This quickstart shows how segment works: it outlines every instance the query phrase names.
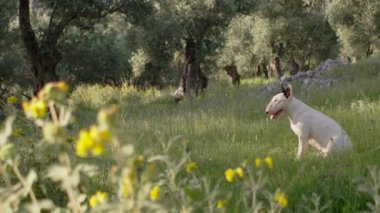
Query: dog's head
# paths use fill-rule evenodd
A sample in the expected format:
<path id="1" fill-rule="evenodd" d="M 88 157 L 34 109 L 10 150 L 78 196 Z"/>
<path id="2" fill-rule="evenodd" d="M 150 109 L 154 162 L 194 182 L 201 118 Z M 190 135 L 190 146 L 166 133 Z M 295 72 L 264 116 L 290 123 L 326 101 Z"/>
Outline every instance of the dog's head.
<path id="1" fill-rule="evenodd" d="M 285 88 L 282 84 L 282 92 L 277 94 L 273 97 L 268 105 L 267 105 L 266 109 L 266 113 L 268 116 L 269 114 L 271 119 L 276 119 L 280 117 L 287 108 L 293 96 L 292 92 L 292 88 L 290 84 Z"/>

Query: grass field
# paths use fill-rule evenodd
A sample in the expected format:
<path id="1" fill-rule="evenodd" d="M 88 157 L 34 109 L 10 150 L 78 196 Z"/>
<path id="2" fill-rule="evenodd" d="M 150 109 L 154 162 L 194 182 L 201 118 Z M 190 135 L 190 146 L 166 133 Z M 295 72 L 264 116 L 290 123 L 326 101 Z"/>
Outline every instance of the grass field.
<path id="1" fill-rule="evenodd" d="M 0 208 L 7 212 L 40 212 L 41 208 L 47 211 L 94 212 L 322 212 L 355 212 L 367 210 L 380 212 L 380 61 L 378 56 L 353 65 L 348 65 L 324 74 L 323 78 L 336 79 L 337 83 L 333 87 L 322 89 L 304 86 L 299 83 L 293 83 L 294 95 L 299 99 L 337 120 L 347 132 L 352 140 L 355 151 L 322 158 L 312 149 L 300 159 L 296 161 L 297 138 L 290 128 L 288 118 L 272 121 L 265 114 L 264 109 L 274 94 L 259 94 L 259 90 L 267 81 L 260 79 L 244 79 L 239 87 L 232 87 L 228 81 L 211 81 L 205 94 L 175 103 L 169 93 L 175 89 L 138 91 L 128 86 L 116 87 L 96 85 L 81 85 L 73 89 L 68 101 L 64 98 L 68 90 L 64 83 L 50 85 L 40 97 L 21 104 L 25 115 L 17 104 L 17 98 L 10 99 L 1 105 L 6 115 L 14 115 L 15 121 L 11 126 L 12 119 L 8 119 L 0 134 Z M 118 110 L 100 110 L 116 104 Z M 260 165 L 258 159 L 269 159 Z M 70 107 L 76 119 L 71 119 Z M 116 115 L 116 126 L 111 120 Z"/>
<path id="2" fill-rule="evenodd" d="M 226 168 L 238 166 L 244 161 L 253 162 L 256 157 L 272 156 L 275 166 L 270 172 L 268 182 L 269 189 L 274 190 L 279 187 L 285 191 L 290 205 L 284 210 L 289 212 L 302 211 L 298 206 L 303 196 L 311 197 L 312 193 L 317 193 L 321 198 L 321 205 L 327 205 L 326 212 L 354 212 L 367 209 L 366 204 L 372 198 L 360 192 L 354 182 L 355 178 L 367 175 L 367 165 L 380 165 L 380 59 L 375 57 L 353 65 L 349 65 L 327 73 L 325 77 L 338 79 L 338 83 L 329 89 L 305 88 L 298 84 L 293 85 L 294 94 L 297 98 L 337 120 L 348 133 L 352 140 L 354 148 L 353 153 L 322 158 L 312 149 L 300 160 L 296 161 L 297 138 L 291 130 L 287 117 L 274 121 L 265 116 L 264 109 L 273 94 L 262 95 L 257 92 L 260 85 L 251 80 L 245 80 L 241 86 L 234 88 L 227 82 L 211 82 L 207 91 L 203 96 L 185 100 L 177 104 L 172 101 L 169 95 L 170 90 L 159 91 L 151 90 L 142 93 L 129 88 L 117 88 L 97 86 L 79 86 L 70 97 L 77 107 L 79 122 L 75 128 L 79 128 L 88 125 L 92 122 L 97 109 L 116 103 L 120 109 L 120 117 L 117 130 L 119 137 L 123 142 L 134 144 L 138 153 L 157 153 L 161 148 L 160 142 L 181 135 L 178 144 L 186 142 L 190 152 L 191 159 L 197 163 L 201 174 L 214 181 L 222 179 Z M 222 181 L 222 189 L 234 192 L 234 186 Z M 180 156 L 179 148 L 175 147 L 170 153 L 174 156 Z M 231 205 L 228 211 L 240 211 Z M 236 194 L 231 198 L 236 200 Z"/>

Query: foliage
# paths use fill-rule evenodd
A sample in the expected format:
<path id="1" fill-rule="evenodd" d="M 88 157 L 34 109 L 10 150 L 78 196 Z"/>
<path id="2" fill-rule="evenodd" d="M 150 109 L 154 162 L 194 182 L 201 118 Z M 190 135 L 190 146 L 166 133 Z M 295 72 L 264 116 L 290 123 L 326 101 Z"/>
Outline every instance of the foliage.
<path id="1" fill-rule="evenodd" d="M 76 83 L 80 82 L 91 83 L 107 83 L 115 85 L 119 84 L 131 78 L 132 74 L 131 66 L 128 60 L 132 55 L 130 47 L 125 39 L 128 29 L 130 29 L 124 19 L 124 16 L 120 14 L 114 14 L 100 23 L 95 24 L 91 30 L 84 31 L 77 27 L 72 27 L 66 30 L 66 40 L 60 46 L 64 53 L 63 61 L 59 65 L 57 69 L 59 74 L 64 78 Z M 126 26 L 122 29 L 120 26 Z"/>
<path id="2" fill-rule="evenodd" d="M 255 64 L 265 63 L 269 63 L 273 57 L 280 57 L 283 69 L 287 70 L 293 60 L 301 66 L 308 65 L 314 66 L 329 58 L 335 58 L 338 53 L 335 33 L 330 26 L 318 7 L 316 8 L 303 3 L 300 1 L 288 1 L 286 4 L 280 1 L 261 1 L 255 11 L 247 15 L 236 15 L 230 22 L 229 26 L 224 34 L 226 40 L 223 47 L 218 52 L 217 57 L 219 69 L 229 64 L 235 64 L 243 75 L 248 76 L 252 75 Z"/>
<path id="3" fill-rule="evenodd" d="M 329 21 L 334 28 L 338 36 L 342 48 L 341 53 L 349 57 L 358 58 L 369 55 L 378 47 L 379 37 L 379 25 L 380 3 L 374 0 L 368 1 L 352 1 L 338 0 L 331 3 L 327 9 L 327 13 Z"/>
<path id="4" fill-rule="evenodd" d="M 265 1 L 254 1 L 244 0 L 234 1 L 218 0 L 198 1 L 178 0 L 169 2 L 161 0 L 137 1 L 96 1 L 90 2 L 78 0 L 68 2 L 40 1 L 31 8 L 31 28 L 34 32 L 38 51 L 28 51 L 34 60 L 28 60 L 27 55 L 22 43 L 22 31 L 17 21 L 17 1 L 1 2 L 0 29 L 0 68 L 3 94 L 13 93 L 10 87 L 14 85 L 24 88 L 37 83 L 39 78 L 29 68 L 31 64 L 38 68 L 38 56 L 46 61 L 45 67 L 56 69 L 60 78 L 76 84 L 79 82 L 119 84 L 126 82 L 141 86 L 156 86 L 160 88 L 178 83 L 178 77 L 184 66 L 186 41 L 191 38 L 196 41 L 197 56 L 203 71 L 207 74 L 225 75 L 224 66 L 234 64 L 243 77 L 250 76 L 258 63 L 268 62 L 275 56 L 280 57 L 282 69 L 287 70 L 292 64 L 293 58 L 301 67 L 308 64 L 312 67 L 328 58 L 335 58 L 340 55 L 358 59 L 376 52 L 379 46 L 380 20 L 379 4 L 376 0 L 366 1 L 353 1 L 339 0 L 330 2 L 317 0 Z M 54 63 L 46 59 L 48 55 L 54 55 Z M 137 60 L 140 64 L 138 70 L 134 70 Z"/>
<path id="5" fill-rule="evenodd" d="M 5 98 L 1 96 L 6 96 L 10 94 L 16 92 L 13 90 L 17 87 L 21 87 L 25 90 L 31 80 L 31 76 L 25 71 L 26 66 L 26 62 L 24 59 L 25 54 L 20 43 L 21 41 L 20 36 L 18 32 L 18 26 L 16 22 L 15 15 L 17 11 L 17 6 L 15 1 L 5 1 L 0 3 L 0 89 L 1 93 L 0 98 Z"/>
<path id="6" fill-rule="evenodd" d="M 254 43 L 254 38 L 257 38 L 251 32 L 254 27 L 254 17 L 247 15 L 241 15 L 239 16 L 235 16 L 230 22 L 229 26 L 224 34 L 226 40 L 223 47 L 219 49 L 216 57 L 215 58 L 218 62 L 218 66 L 220 70 L 227 65 L 234 64 L 239 68 L 238 72 L 246 76 L 252 75 L 253 64 L 256 58 L 255 51 L 252 51 Z"/>
<path id="7" fill-rule="evenodd" d="M 359 191 L 367 194 L 372 198 L 372 202 L 367 202 L 367 206 L 370 211 L 368 212 L 376 212 L 380 211 L 380 168 L 376 166 L 368 166 L 368 177 L 364 178 L 358 178 L 356 181 L 358 185 L 358 187 L 357 185 Z"/>
<path id="8" fill-rule="evenodd" d="M 290 1 L 284 4 L 279 1 L 272 1 L 270 2 L 262 3 L 260 9 L 255 16 L 255 26 L 252 30 L 252 35 L 256 35 L 254 48 L 255 54 L 259 56 L 258 59 L 267 61 L 272 57 L 277 56 L 286 62 L 290 62 L 293 58 L 301 65 L 312 63 L 316 65 L 322 61 L 330 57 L 336 57 L 333 53 L 335 41 L 335 34 L 319 11 L 305 7 L 301 1 Z"/>

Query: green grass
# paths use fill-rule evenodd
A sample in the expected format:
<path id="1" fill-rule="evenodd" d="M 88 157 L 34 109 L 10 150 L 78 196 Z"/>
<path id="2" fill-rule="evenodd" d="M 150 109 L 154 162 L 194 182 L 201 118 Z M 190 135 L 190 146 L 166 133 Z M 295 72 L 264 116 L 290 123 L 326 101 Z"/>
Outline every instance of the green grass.
<path id="1" fill-rule="evenodd" d="M 294 85 L 294 94 L 297 98 L 337 120 L 348 133 L 352 140 L 354 148 L 353 153 L 321 158 L 312 149 L 299 161 L 295 160 L 297 145 L 297 138 L 291 130 L 287 117 L 274 121 L 265 116 L 264 109 L 273 94 L 261 95 L 257 89 L 266 81 L 244 80 L 241 86 L 234 88 L 227 82 L 211 82 L 207 92 L 200 97 L 185 100 L 177 104 L 169 96 L 173 88 L 162 91 L 152 90 L 140 92 L 128 87 L 117 88 L 97 86 L 83 86 L 76 88 L 70 99 L 77 105 L 78 121 L 75 130 L 93 123 L 96 109 L 116 103 L 120 109 L 120 115 L 118 132 L 121 142 L 134 144 L 138 152 L 143 153 L 152 151 L 157 152 L 160 148 L 160 141 L 169 139 L 175 136 L 182 136 L 178 143 L 186 142 L 191 152 L 191 159 L 197 162 L 202 173 L 213 180 L 223 178 L 224 169 L 237 166 L 245 160 L 252 162 L 257 157 L 271 156 L 274 160 L 275 166 L 269 175 L 269 188 L 274 189 L 279 187 L 285 190 L 289 198 L 288 212 L 297 210 L 297 203 L 303 194 L 309 197 L 314 191 L 320 195 L 324 204 L 330 203 L 328 212 L 353 212 L 364 209 L 369 198 L 357 191 L 353 181 L 356 177 L 366 175 L 366 165 L 380 165 L 380 61 L 378 56 L 356 64 L 343 67 L 326 74 L 326 77 L 339 79 L 338 84 L 328 89 L 311 88 L 302 90 L 299 84 Z M 223 184 L 225 190 L 231 190 L 228 184 Z M 174 149 L 173 155 L 181 154 Z"/>

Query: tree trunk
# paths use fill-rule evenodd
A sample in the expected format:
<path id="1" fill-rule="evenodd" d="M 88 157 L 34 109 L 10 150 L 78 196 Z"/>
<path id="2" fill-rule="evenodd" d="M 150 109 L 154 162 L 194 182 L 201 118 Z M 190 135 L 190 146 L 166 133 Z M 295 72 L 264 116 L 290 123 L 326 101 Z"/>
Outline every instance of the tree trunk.
<path id="1" fill-rule="evenodd" d="M 275 57 L 271 60 L 270 64 L 269 77 L 274 78 L 275 78 L 279 79 L 282 75 L 281 67 L 280 65 L 280 61 L 279 57 Z"/>
<path id="2" fill-rule="evenodd" d="M 34 60 L 32 61 L 31 70 L 35 79 L 35 84 L 34 92 L 37 93 L 43 86 L 49 82 L 56 81 L 60 80 L 56 74 L 55 69 L 58 62 L 58 61 L 53 58 L 49 56 L 39 56 L 39 60 L 35 61 Z"/>
<path id="3" fill-rule="evenodd" d="M 300 66 L 293 58 L 290 63 L 291 63 L 290 75 L 294 75 L 298 73 L 300 70 Z"/>
<path id="4" fill-rule="evenodd" d="M 19 0 L 19 22 L 21 33 L 22 38 L 31 62 L 31 71 L 35 79 L 34 86 L 34 93 L 37 93 L 45 84 L 49 82 L 58 80 L 55 70 L 56 66 L 61 59 L 61 55 L 55 47 L 57 42 L 58 36 L 60 32 L 58 31 L 53 34 L 49 34 L 43 43 L 39 45 L 34 31 L 31 26 L 30 19 L 30 4 L 29 0 Z"/>
<path id="5" fill-rule="evenodd" d="M 267 66 L 268 67 L 266 63 L 265 62 L 261 62 L 259 65 L 260 69 L 264 74 L 265 79 L 266 78 L 269 78 L 269 74 L 268 70 Z"/>
<path id="6" fill-rule="evenodd" d="M 262 73 L 261 71 L 261 67 L 260 64 L 253 64 L 253 72 L 252 76 L 255 77 L 261 77 Z"/>
<path id="7" fill-rule="evenodd" d="M 234 64 L 226 66 L 223 69 L 226 71 L 227 75 L 231 78 L 232 82 L 233 85 L 236 86 L 240 85 L 240 75 L 238 74 L 236 65 L 232 65 Z"/>
<path id="8" fill-rule="evenodd" d="M 371 44 L 369 44 L 367 48 L 366 55 L 366 57 L 368 57 L 372 55 L 374 51 L 373 49 L 373 45 Z"/>
<path id="9" fill-rule="evenodd" d="M 197 96 L 201 92 L 202 92 L 207 88 L 208 80 L 207 78 L 201 70 L 199 61 L 196 56 L 196 43 L 191 39 L 186 40 L 185 55 L 185 65 L 183 69 L 179 87 L 174 93 L 175 100 L 177 101 L 181 100 L 185 96 L 191 96 L 189 97 Z"/>

